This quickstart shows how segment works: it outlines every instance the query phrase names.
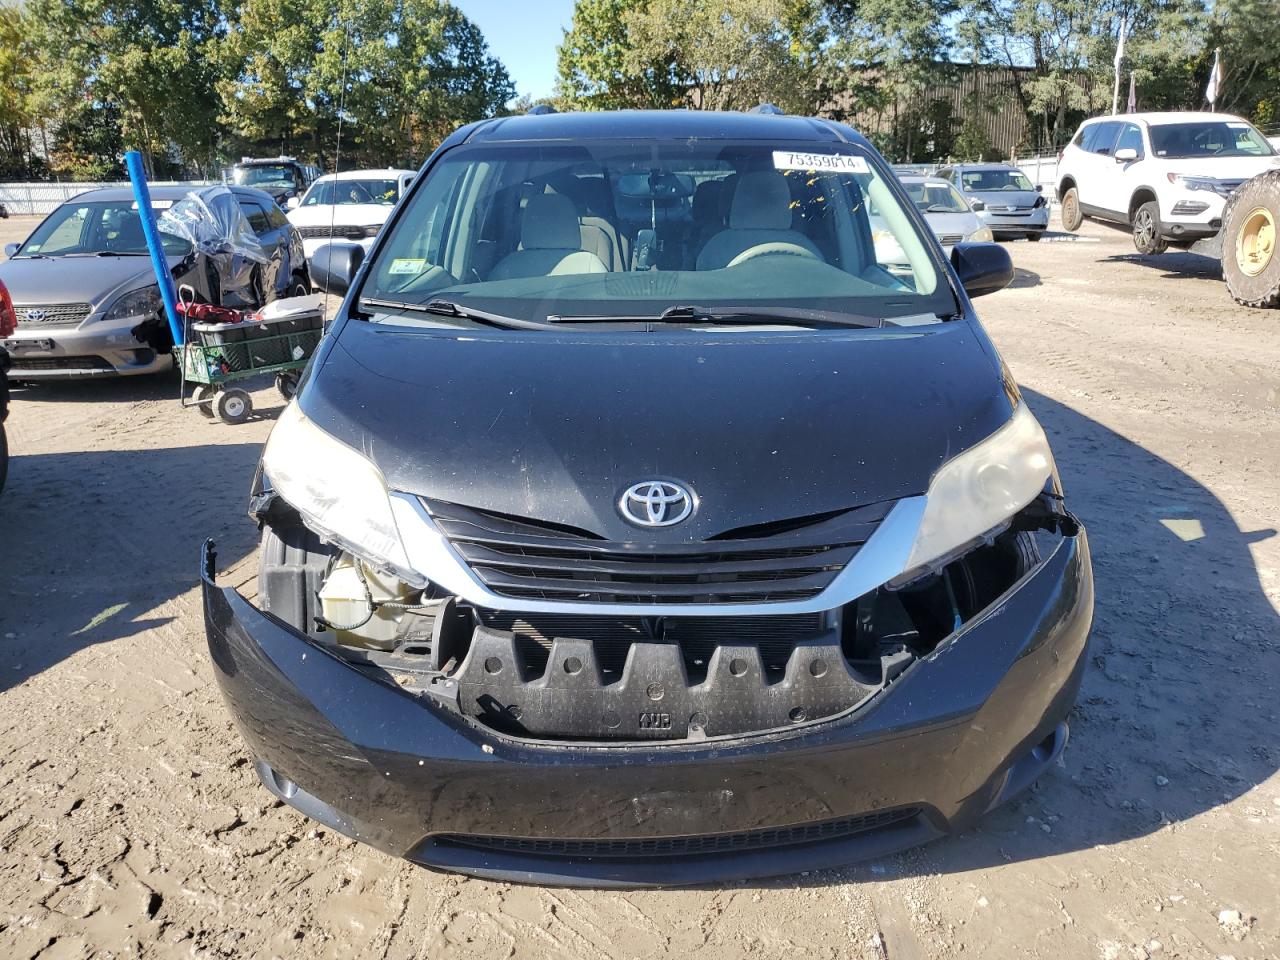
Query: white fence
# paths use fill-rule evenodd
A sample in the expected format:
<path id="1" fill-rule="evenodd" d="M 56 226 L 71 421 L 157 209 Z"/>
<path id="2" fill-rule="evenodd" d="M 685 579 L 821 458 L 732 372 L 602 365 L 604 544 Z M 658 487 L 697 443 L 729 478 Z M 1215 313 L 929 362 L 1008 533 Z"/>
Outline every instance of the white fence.
<path id="1" fill-rule="evenodd" d="M 51 212 L 68 199 L 86 191 L 112 187 L 129 187 L 129 181 L 110 182 L 24 182 L 0 183 L 0 202 L 11 215 L 44 215 Z M 179 185 L 202 186 L 211 184 L 217 181 L 151 181 L 150 186 L 172 186 Z"/>

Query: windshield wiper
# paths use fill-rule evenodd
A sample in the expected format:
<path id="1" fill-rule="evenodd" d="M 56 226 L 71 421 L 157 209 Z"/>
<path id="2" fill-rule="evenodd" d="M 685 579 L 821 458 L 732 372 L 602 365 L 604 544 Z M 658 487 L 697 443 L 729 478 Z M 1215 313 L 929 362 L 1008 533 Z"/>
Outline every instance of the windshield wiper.
<path id="1" fill-rule="evenodd" d="M 379 307 L 408 312 L 469 319 L 479 323 L 501 328 L 546 330 L 552 328 L 551 324 L 511 317 L 461 305 L 452 301 L 441 299 L 434 299 L 425 303 L 417 303 L 371 298 L 363 298 L 359 301 L 361 306 Z"/>
<path id="2" fill-rule="evenodd" d="M 617 323 L 674 324 L 681 323 L 738 326 L 800 323 L 810 327 L 829 328 L 857 327 L 862 328 L 883 326 L 882 319 L 835 311 L 778 306 L 762 307 L 739 306 L 705 307 L 689 305 L 675 305 L 655 316 L 633 315 L 549 315 L 548 322 L 563 324 Z"/>

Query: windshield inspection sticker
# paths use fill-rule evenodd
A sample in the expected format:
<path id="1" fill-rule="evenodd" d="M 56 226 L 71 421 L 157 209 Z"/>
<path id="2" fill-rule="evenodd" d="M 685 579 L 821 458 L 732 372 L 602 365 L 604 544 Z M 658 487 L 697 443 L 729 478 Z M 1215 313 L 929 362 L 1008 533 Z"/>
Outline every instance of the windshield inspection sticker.
<path id="1" fill-rule="evenodd" d="M 773 166 L 779 170 L 825 171 L 847 172 L 864 175 L 870 171 L 867 162 L 864 157 L 841 154 L 821 154 L 785 151 L 773 151 Z"/>
<path id="2" fill-rule="evenodd" d="M 388 271 L 389 275 L 417 274 L 423 272 L 427 260 L 419 258 L 398 258 L 393 260 Z"/>

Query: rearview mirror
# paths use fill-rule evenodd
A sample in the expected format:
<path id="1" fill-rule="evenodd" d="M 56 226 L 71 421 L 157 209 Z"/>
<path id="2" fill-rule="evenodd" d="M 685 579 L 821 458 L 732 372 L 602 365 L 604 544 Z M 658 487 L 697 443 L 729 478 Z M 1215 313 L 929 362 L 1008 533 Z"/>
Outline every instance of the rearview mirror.
<path id="1" fill-rule="evenodd" d="M 966 293 L 972 298 L 996 292 L 1007 286 L 1013 279 L 1013 265 L 1008 252 L 1000 244 L 988 242 L 960 243 L 953 247 L 951 254 L 951 262 Z"/>
<path id="2" fill-rule="evenodd" d="M 970 201 L 971 208 L 974 212 L 985 210 L 986 206 L 982 200 L 974 200 Z"/>
<path id="3" fill-rule="evenodd" d="M 1125 163 L 1134 161 L 1138 159 L 1138 151 L 1134 148 L 1127 147 L 1116 150 L 1114 154 L 1114 158 L 1117 163 Z"/>
<path id="4" fill-rule="evenodd" d="M 11 258 L 15 255 L 20 248 L 21 244 L 17 242 L 11 242 L 4 245 L 4 253 L 6 257 Z"/>
<path id="5" fill-rule="evenodd" d="M 311 277 L 316 286 L 330 294 L 343 294 L 349 289 L 364 259 L 365 251 L 359 244 L 335 242 L 321 245 L 315 250 L 310 262 Z"/>

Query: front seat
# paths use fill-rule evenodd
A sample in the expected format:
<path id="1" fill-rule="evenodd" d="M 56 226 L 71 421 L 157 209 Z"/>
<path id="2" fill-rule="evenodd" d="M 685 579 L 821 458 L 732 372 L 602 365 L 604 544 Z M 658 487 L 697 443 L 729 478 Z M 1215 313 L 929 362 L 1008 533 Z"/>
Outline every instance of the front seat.
<path id="1" fill-rule="evenodd" d="M 710 238 L 697 257 L 696 268 L 701 271 L 723 268 L 741 253 L 763 244 L 784 243 L 800 247 L 823 259 L 819 250 L 805 235 L 791 228 L 792 218 L 790 190 L 783 175 L 775 171 L 755 171 L 741 175 L 733 195 L 729 211 L 728 227 Z"/>
<path id="2" fill-rule="evenodd" d="M 507 255 L 495 265 L 488 278 L 494 280 L 573 274 L 605 273 L 609 270 L 598 255 L 580 249 L 581 236 L 578 218 L 572 201 L 560 194 L 537 194 L 528 199 L 521 219 L 521 244 L 519 249 Z"/>

